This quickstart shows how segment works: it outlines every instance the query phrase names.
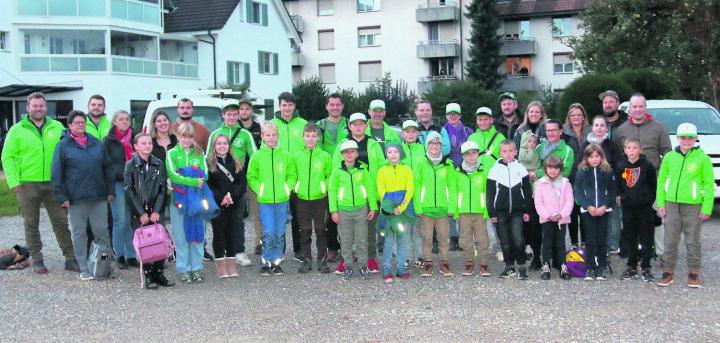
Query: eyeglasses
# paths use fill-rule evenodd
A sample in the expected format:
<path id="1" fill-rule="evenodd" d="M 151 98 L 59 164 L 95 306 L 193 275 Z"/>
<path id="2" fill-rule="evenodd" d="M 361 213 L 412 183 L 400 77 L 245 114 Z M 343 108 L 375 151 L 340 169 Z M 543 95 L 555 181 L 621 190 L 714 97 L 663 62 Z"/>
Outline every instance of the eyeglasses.
<path id="1" fill-rule="evenodd" d="M 433 141 L 429 142 L 429 145 L 441 145 L 441 143 L 437 141 Z"/>
<path id="2" fill-rule="evenodd" d="M 561 130 L 559 129 L 547 129 L 544 131 L 549 132 L 556 132 Z"/>
<path id="3" fill-rule="evenodd" d="M 71 122 L 71 125 L 85 125 L 86 123 L 86 121 L 85 120 L 81 120 L 79 121 L 75 121 Z"/>

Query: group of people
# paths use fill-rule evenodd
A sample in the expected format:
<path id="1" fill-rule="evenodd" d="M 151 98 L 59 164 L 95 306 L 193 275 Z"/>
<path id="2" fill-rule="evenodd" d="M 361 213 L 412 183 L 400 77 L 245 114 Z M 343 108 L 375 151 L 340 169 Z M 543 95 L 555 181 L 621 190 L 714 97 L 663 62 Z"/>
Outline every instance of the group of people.
<path id="1" fill-rule="evenodd" d="M 673 282 L 680 236 L 685 235 L 689 287 L 700 286 L 700 229 L 713 210 L 714 184 L 711 159 L 697 146 L 697 128 L 690 122 L 677 127 L 678 146 L 672 149 L 666 128 L 646 112 L 646 99 L 639 93 L 630 98 L 629 115 L 619 109 L 619 95 L 611 90 L 599 94 L 604 113 L 590 119 L 581 103 L 570 105 L 565 122 L 548 118 L 540 101 L 530 102 L 522 118 L 514 94 L 507 92 L 499 96 L 501 114 L 495 117 L 489 107 L 476 109 L 476 130 L 462 124 L 460 104 L 447 103 L 444 126 L 433 122 L 431 103 L 420 100 L 415 109 L 417 120 L 404 121 L 399 131 L 385 123 L 385 102 L 373 99 L 366 114 L 356 113 L 344 118 L 342 97 L 331 93 L 326 102 L 327 117 L 315 123 L 301 118 L 291 92 L 278 95 L 280 109 L 273 119 L 260 124 L 253 119 L 252 101 L 244 100 L 223 107 L 221 127 L 211 132 L 193 119 L 193 101 L 181 98 L 177 107 L 178 120 L 173 123 L 166 112 L 154 112 L 146 132 L 133 132 L 129 113 L 119 110 L 108 120 L 102 95 L 91 96 L 87 113 L 71 111 L 66 126 L 48 116 L 44 94 L 28 95 L 26 116 L 11 128 L 1 156 L 9 187 L 17 194 L 34 272 L 46 274 L 38 225 L 40 204 L 46 207 L 65 260 L 65 269 L 78 272 L 83 280 L 94 279 L 88 267 L 88 241 L 114 249 L 117 268 L 140 267 L 132 243 L 134 229 L 162 221 L 168 213 L 175 250 L 175 267 L 179 282 L 204 282 L 205 222 L 189 215 L 187 190 L 209 188 L 220 213 L 211 221 L 215 267 L 218 278 L 238 277 L 238 267 L 253 264 L 246 252 L 244 216 L 254 219 L 256 261 L 261 276 L 283 275 L 286 223 L 291 217 L 292 253 L 301 263 L 297 273 L 331 273 L 329 263 L 340 261 L 334 270 L 346 280 L 381 272 L 384 282 L 410 278 L 410 266 L 418 267 L 423 278 L 432 276 L 436 267 L 443 276 L 455 275 L 447 254 L 454 242 L 463 252 L 462 276 L 491 276 L 490 253 L 493 246 L 505 266 L 499 277 L 528 279 L 528 269 L 541 271 L 540 278 L 550 280 L 553 267 L 564 280 L 571 277 L 565 264 L 566 232 L 570 234 L 571 249 L 584 251 L 587 268 L 585 280 L 606 280 L 607 254 L 619 252 L 628 262 L 622 278 L 654 281 L 650 260 L 661 253 L 662 276 L 656 283 L 665 287 Z M 141 265 L 148 290 L 175 284 L 165 276 L 165 260 Z M 664 218 L 664 240 L 654 240 L 655 217 Z M 314 264 L 311 246 L 314 231 L 317 256 Z M 377 253 L 382 253 L 382 266 L 378 265 Z"/>

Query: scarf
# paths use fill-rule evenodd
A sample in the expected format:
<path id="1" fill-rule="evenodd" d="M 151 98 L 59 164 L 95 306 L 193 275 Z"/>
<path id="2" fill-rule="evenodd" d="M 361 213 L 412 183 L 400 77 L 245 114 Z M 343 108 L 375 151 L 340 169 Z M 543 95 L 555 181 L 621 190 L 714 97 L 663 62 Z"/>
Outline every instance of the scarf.
<path id="1" fill-rule="evenodd" d="M 556 149 L 560 144 L 561 140 L 559 140 L 559 141 L 555 143 L 551 143 L 550 141 L 545 141 L 545 145 L 544 143 L 541 153 L 540 151 L 540 160 L 546 160 Z"/>
<path id="2" fill-rule="evenodd" d="M 462 123 L 458 123 L 457 127 L 452 126 L 449 122 L 446 122 L 444 127 L 449 136 L 451 149 L 450 157 L 456 165 L 462 163 L 462 158 L 461 147 L 462 143 L 466 142 L 469 136 L 468 130 Z"/>
<path id="3" fill-rule="evenodd" d="M 132 128 L 127 129 L 124 136 L 116 126 L 114 129 L 115 136 L 119 139 L 123 146 L 125 154 L 125 160 L 128 161 L 132 158 L 133 148 L 131 143 L 132 133 Z"/>
<path id="4" fill-rule="evenodd" d="M 426 154 L 427 158 L 435 165 L 438 165 L 442 160 L 442 154 L 440 154 L 440 156 L 436 158 L 430 156 L 429 152 L 427 153 Z"/>
<path id="5" fill-rule="evenodd" d="M 461 167 L 467 173 L 472 173 L 476 171 L 479 167 L 479 162 L 475 161 L 477 162 L 473 165 L 468 164 L 463 160 Z"/>
<path id="6" fill-rule="evenodd" d="M 588 134 L 587 139 L 586 137 L 587 142 L 600 145 L 607 139 L 609 134 L 607 133 L 605 133 L 602 137 L 598 138 L 596 138 L 592 132 Z"/>
<path id="7" fill-rule="evenodd" d="M 70 137 L 76 141 L 80 146 L 84 148 L 87 145 L 88 139 L 87 135 L 85 135 L 81 137 L 74 135 L 71 131 L 70 133 Z"/>

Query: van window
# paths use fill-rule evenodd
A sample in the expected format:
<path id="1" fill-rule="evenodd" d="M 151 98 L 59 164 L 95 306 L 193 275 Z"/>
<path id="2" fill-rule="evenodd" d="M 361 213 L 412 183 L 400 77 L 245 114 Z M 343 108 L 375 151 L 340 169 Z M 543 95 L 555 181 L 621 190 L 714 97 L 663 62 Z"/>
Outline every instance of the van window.
<path id="1" fill-rule="evenodd" d="M 221 108 L 209 106 L 193 106 L 193 120 L 205 126 L 208 130 L 212 131 L 220 127 L 221 123 L 222 123 Z M 175 123 L 178 119 L 178 115 L 176 111 L 176 107 L 163 107 L 155 110 L 153 114 L 157 112 L 162 111 L 168 114 L 171 122 Z"/>
<path id="2" fill-rule="evenodd" d="M 663 108 L 661 109 L 648 109 L 648 111 L 656 120 L 665 125 L 669 133 L 673 135 L 676 134 L 677 127 L 682 123 L 689 122 L 695 124 L 698 129 L 698 133 L 709 135 L 720 134 L 720 117 L 718 113 L 708 108 Z"/>

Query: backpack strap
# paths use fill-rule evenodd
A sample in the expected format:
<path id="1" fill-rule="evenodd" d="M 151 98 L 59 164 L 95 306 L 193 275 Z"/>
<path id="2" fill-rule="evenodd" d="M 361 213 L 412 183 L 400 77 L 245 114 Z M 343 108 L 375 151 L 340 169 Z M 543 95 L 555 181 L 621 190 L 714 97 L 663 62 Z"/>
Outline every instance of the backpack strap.
<path id="1" fill-rule="evenodd" d="M 234 183 L 234 178 L 228 169 L 221 164 L 222 163 L 217 162 L 217 164 L 218 168 L 222 171 L 231 182 L 232 183 Z"/>
<path id="2" fill-rule="evenodd" d="M 492 146 L 499 133 L 497 130 L 493 135 L 485 150 L 485 154 L 491 154 L 492 148 Z"/>

